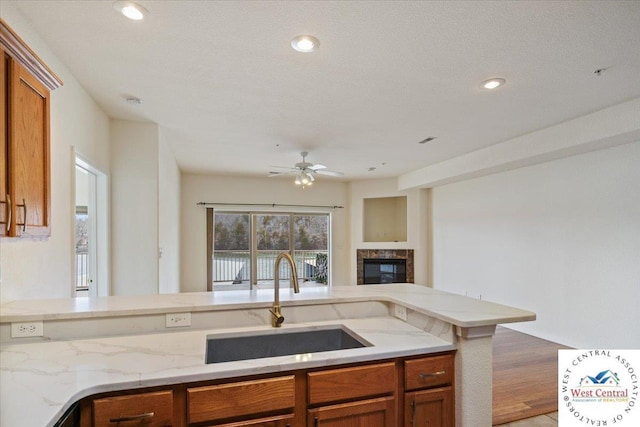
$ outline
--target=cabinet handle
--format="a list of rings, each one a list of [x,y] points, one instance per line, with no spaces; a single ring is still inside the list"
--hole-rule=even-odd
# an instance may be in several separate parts
[[[412,415],[411,416],[411,422],[412,426],[415,426],[416,422],[416,406],[415,399],[414,399],[411,404]]]
[[[125,416],[116,418],[112,418],[108,421],[111,423],[116,423],[132,421],[145,419],[153,417],[156,414],[153,412],[147,412],[149,413],[145,413],[137,415],[129,416]]]
[[[319,423],[318,417],[314,417],[314,427],[318,427]]]
[[[23,232],[26,232],[27,211],[27,205],[25,200],[24,198],[22,199],[23,201],[24,214],[23,221]]]
[[[446,374],[446,371],[442,370],[444,371],[439,371],[431,373],[420,373],[419,375],[420,379],[424,379],[426,378],[444,375]]]
[[[12,214],[11,199],[9,194],[6,195],[7,207],[7,216],[6,231],[9,232],[11,227],[12,218]]]

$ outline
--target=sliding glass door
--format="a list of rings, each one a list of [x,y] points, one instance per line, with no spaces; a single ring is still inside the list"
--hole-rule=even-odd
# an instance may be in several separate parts
[[[231,290],[273,287],[275,260],[280,252],[288,252],[292,254],[296,265],[296,270],[302,286],[320,286],[327,285],[329,245],[329,214],[301,213],[227,212],[216,211],[213,216],[214,222],[211,256],[211,287],[215,290]],[[282,287],[289,286],[290,272],[288,264],[282,262],[279,273]]]

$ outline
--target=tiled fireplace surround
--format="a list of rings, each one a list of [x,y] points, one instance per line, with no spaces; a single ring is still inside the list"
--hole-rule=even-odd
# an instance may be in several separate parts
[[[406,259],[406,283],[414,283],[414,250],[410,249],[403,249],[399,250],[389,249],[356,249],[357,263],[357,285],[364,285],[363,259]]]

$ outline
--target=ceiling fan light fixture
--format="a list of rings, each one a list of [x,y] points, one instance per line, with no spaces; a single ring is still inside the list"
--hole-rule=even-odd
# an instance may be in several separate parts
[[[114,9],[129,19],[138,21],[143,19],[150,13],[147,9],[140,5],[132,1],[120,0],[116,0],[113,4]]]
[[[297,175],[295,181],[293,182],[297,185],[302,185],[302,183],[300,175]]]

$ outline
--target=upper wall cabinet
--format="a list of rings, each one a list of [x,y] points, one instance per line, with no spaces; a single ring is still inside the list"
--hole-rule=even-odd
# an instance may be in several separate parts
[[[0,20],[0,105],[1,109],[0,118],[0,236],[19,237],[48,237],[51,231],[50,224],[51,189],[50,182],[50,129],[49,125],[50,105],[50,91],[62,85],[60,80],[2,20]]]

